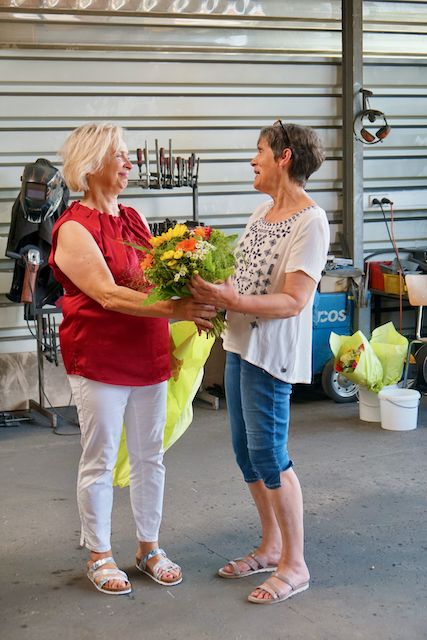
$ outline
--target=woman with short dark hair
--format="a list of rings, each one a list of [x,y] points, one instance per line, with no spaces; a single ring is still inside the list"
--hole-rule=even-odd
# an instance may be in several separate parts
[[[237,461],[258,510],[262,532],[261,542],[252,552],[228,563],[218,571],[221,578],[236,579],[264,572],[275,572],[247,597],[252,604],[270,604],[283,601],[309,587],[309,571],[304,558],[303,503],[301,489],[287,449],[291,384],[311,383],[312,307],[315,290],[325,264],[329,245],[329,230],[326,214],[305,191],[304,186],[311,174],[321,166],[324,154],[320,140],[312,129],[278,121],[272,126],[262,129],[258,140],[257,153],[251,162],[254,173],[254,188],[269,195],[271,199],[258,207],[250,219],[237,248],[237,266],[235,276],[222,284],[209,284],[197,276],[190,287],[195,298],[227,310],[227,326],[223,337],[226,354],[225,384],[233,447]]]

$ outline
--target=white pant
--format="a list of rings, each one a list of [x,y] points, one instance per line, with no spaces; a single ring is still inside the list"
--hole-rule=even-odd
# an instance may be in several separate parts
[[[82,529],[82,544],[91,550],[99,552],[108,551],[111,547],[111,516],[113,499],[112,476],[118,453],[123,423],[125,428],[130,467],[130,496],[132,509],[137,528],[137,538],[141,541],[157,541],[162,516],[165,470],[163,463],[163,434],[166,416],[167,381],[144,387],[117,386],[87,379],[80,376],[70,375],[69,379],[78,414],[81,432],[82,454],[79,465],[77,487],[77,497]]]

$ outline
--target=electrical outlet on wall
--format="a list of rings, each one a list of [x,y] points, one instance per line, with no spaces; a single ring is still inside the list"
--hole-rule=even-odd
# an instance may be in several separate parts
[[[385,198],[391,201],[392,201],[391,195],[387,193],[373,193],[368,195],[368,206],[370,207],[379,206],[379,205],[375,203],[375,205],[373,202],[376,198],[380,203],[382,199]]]

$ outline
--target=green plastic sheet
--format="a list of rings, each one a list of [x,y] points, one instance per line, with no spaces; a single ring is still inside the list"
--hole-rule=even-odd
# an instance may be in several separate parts
[[[365,387],[376,394],[385,386],[397,384],[401,378],[408,347],[408,339],[397,332],[392,321],[373,329],[371,340],[369,342],[362,332],[358,331],[351,336],[342,336],[331,332],[330,339],[330,344],[336,364],[343,353],[350,349],[358,349],[362,343],[364,348],[360,355],[359,363],[353,372],[342,374],[354,383]]]
[[[192,422],[193,416],[193,410],[192,406],[193,400],[201,384],[203,376],[203,367],[210,353],[215,337],[206,337],[206,333],[199,336],[195,324],[191,322],[182,321],[171,324],[171,334],[175,347],[173,354],[177,359],[183,361],[177,380],[172,378],[168,381],[167,412],[164,435],[164,446],[165,450],[171,447],[183,434]],[[117,461],[113,473],[113,485],[123,487],[129,485],[129,475],[130,471],[126,444],[125,429],[123,428]]]
[[[398,333],[391,321],[373,330],[370,342],[371,346],[382,365],[383,373],[382,386],[397,384],[402,376],[406,356],[408,347],[408,342],[407,338]]]

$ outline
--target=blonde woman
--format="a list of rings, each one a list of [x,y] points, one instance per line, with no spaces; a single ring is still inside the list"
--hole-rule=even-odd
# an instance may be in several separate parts
[[[145,295],[139,291],[141,253],[124,243],[129,242],[149,247],[150,232],[141,216],[132,208],[118,203],[118,196],[127,186],[131,164],[121,128],[111,123],[83,125],[72,132],[62,148],[64,178],[70,190],[83,193],[83,198],[66,209],[54,226],[50,263],[56,278],[64,286],[63,319],[60,329],[60,345],[80,423],[82,452],[78,472],[77,494],[83,544],[89,549],[87,576],[99,591],[113,595],[130,593],[131,585],[126,574],[117,567],[111,550],[112,474],[116,460],[123,423],[125,424],[130,466],[130,496],[138,543],[136,554],[137,567],[160,585],[176,585],[183,579],[180,567],[168,559],[158,542],[162,511],[165,472],[162,446],[166,407],[167,380],[171,375],[168,317],[193,320],[201,327],[210,328],[209,318],[215,315],[215,307],[191,299],[163,302],[143,307]]]

